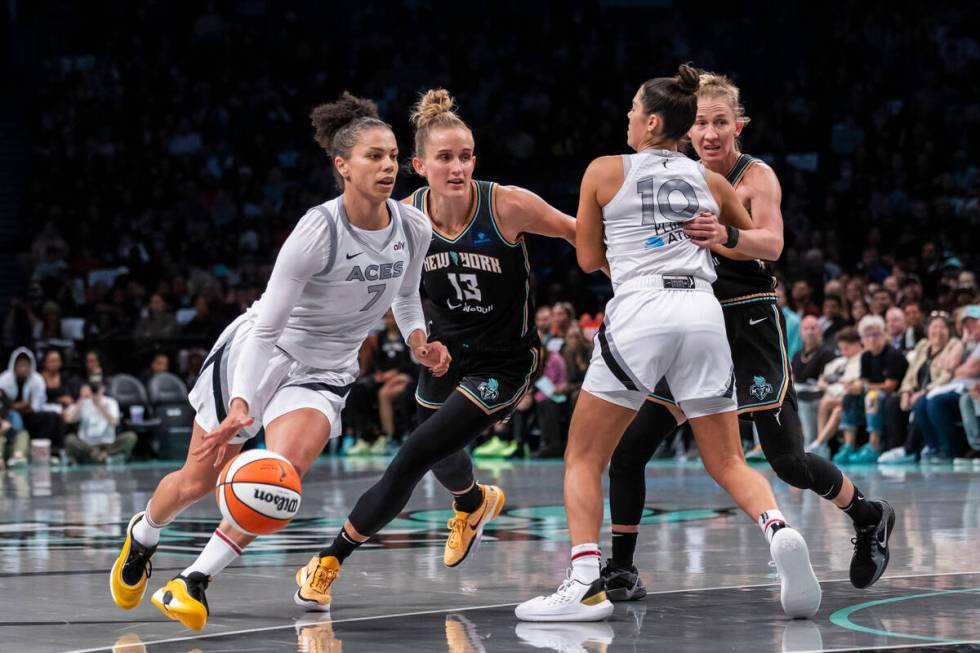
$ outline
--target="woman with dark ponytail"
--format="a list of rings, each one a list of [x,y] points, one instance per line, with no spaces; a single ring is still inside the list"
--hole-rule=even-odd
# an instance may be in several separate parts
[[[555,594],[533,598],[515,608],[518,619],[533,621],[592,621],[607,618],[613,611],[600,570],[599,532],[603,516],[602,475],[619,440],[641,406],[663,377],[667,380],[697,439],[705,468],[752,520],[757,520],[767,540],[782,581],[781,599],[784,610],[792,617],[811,617],[819,608],[821,589],[812,571],[805,542],[798,532],[786,526],[767,480],[744,462],[738,431],[731,356],[722,311],[710,288],[716,276],[709,245],[720,244],[733,255],[764,256],[766,243],[753,235],[751,219],[725,178],[680,154],[680,147],[696,117],[699,71],[682,64],[675,76],[648,80],[636,91],[629,114],[627,144],[636,154],[599,157],[588,167],[582,180],[577,223],[577,258],[586,273],[608,267],[614,289],[572,419],[565,457],[564,499],[572,547],[570,570]],[[715,215],[725,227],[725,240],[704,236],[698,217],[705,213]]]
[[[454,100],[444,88],[426,91],[415,106],[411,119],[416,129],[413,169],[429,183],[403,201],[423,212],[433,229],[421,278],[431,307],[429,325],[433,335],[448,346],[453,359],[448,373],[441,377],[424,369],[416,393],[421,425],[408,436],[381,479],[361,496],[336,539],[297,574],[303,585],[297,594],[311,607],[330,604],[330,584],[337,575],[317,574],[317,569],[335,569],[364,542],[403,510],[414,488],[429,469],[452,494],[454,513],[444,551],[444,565],[454,568],[465,560],[478,544],[485,525],[499,514],[505,499],[501,487],[476,483],[471,462],[463,448],[496,422],[506,417],[534,381],[540,364],[540,344],[532,320],[534,316],[525,235],[529,233],[563,238],[575,244],[575,221],[525,189],[472,179],[476,161],[473,132],[454,110]]]
[[[420,276],[432,229],[421,212],[390,199],[398,168],[398,147],[391,127],[379,119],[374,103],[344,93],[338,101],[316,107],[311,114],[316,140],[327,153],[342,195],[309,209],[283,244],[263,295],[219,336],[189,397],[196,414],[190,449],[184,467],[162,479],[145,510],[131,518],[123,548],[111,572],[110,587],[114,602],[127,610],[141,603],[161,529],[192,503],[212,492],[220,469],[263,426],[267,448],[287,458],[301,476],[308,470],[331,437],[341,434],[340,417],[346,396],[358,373],[357,356],[361,343],[390,307],[413,355],[437,377],[445,373],[451,360],[447,349],[438,342],[429,342],[419,296]],[[152,602],[167,616],[199,631],[209,615],[205,590],[214,577],[236,558],[253,538],[223,520],[198,559],[153,595]]]

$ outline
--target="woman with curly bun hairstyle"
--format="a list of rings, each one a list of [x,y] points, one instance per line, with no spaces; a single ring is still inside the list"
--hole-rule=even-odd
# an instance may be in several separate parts
[[[329,584],[314,573],[317,568],[333,568],[404,509],[413,489],[429,469],[453,495],[455,512],[444,551],[444,565],[455,568],[474,550],[486,524],[500,513],[505,495],[498,486],[476,484],[471,462],[463,448],[496,422],[506,417],[536,378],[541,358],[530,291],[530,269],[524,235],[530,233],[562,238],[575,244],[575,221],[525,189],[472,179],[477,157],[472,131],[455,111],[452,96],[444,89],[428,90],[415,105],[411,118],[415,128],[414,170],[429,183],[402,201],[424,213],[433,230],[421,278],[428,298],[430,335],[447,345],[453,358],[448,373],[442,377],[424,370],[416,394],[421,424],[405,441],[381,479],[361,497],[335,540],[299,573],[307,581],[299,592],[329,605]]]
[[[572,419],[565,457],[564,498],[572,548],[568,576],[555,593],[525,601],[515,609],[518,619],[533,621],[592,621],[606,618],[614,611],[600,567],[599,533],[603,517],[602,475],[619,440],[650,393],[665,378],[691,424],[706,470],[762,528],[782,579],[781,598],[784,610],[793,617],[811,617],[819,607],[821,590],[810,565],[806,545],[799,533],[787,527],[766,478],[746,465],[742,452],[737,422],[732,362],[721,308],[710,287],[716,276],[709,246],[719,244],[744,256],[761,256],[766,243],[751,232],[752,220],[725,178],[681,154],[680,149],[695,119],[700,76],[694,68],[681,64],[675,76],[650,79],[636,91],[628,117],[627,144],[636,154],[600,157],[590,164],[582,180],[577,223],[577,258],[586,273],[608,267],[614,289]],[[725,226],[721,243],[709,228],[717,219]]]
[[[343,194],[308,210],[281,247],[263,296],[219,336],[188,398],[196,413],[188,457],[183,467],[162,479],[146,508],[131,519],[123,546],[111,573],[110,586],[114,603],[128,610],[141,603],[161,529],[191,504],[213,491],[221,466],[264,426],[267,449],[285,457],[301,476],[309,469],[330,438],[341,433],[340,416],[347,395],[358,374],[357,356],[361,343],[390,307],[414,356],[437,376],[445,373],[450,361],[447,349],[438,342],[429,342],[419,295],[421,269],[432,232],[427,219],[418,210],[390,199],[398,168],[398,147],[390,126],[379,119],[374,103],[344,93],[337,101],[315,107],[311,116],[317,142],[326,152]],[[198,558],[151,597],[153,602],[165,615],[197,631],[204,626],[209,613],[205,590],[214,577],[237,557],[252,538],[240,525],[223,520]]]

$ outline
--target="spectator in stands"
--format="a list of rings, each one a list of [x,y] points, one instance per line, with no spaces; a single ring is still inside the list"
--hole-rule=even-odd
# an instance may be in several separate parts
[[[923,463],[949,463],[967,448],[967,443],[956,428],[956,421],[961,418],[961,397],[970,393],[980,377],[980,306],[971,305],[961,309],[960,319],[962,324],[963,342],[952,354],[956,363],[951,382],[928,393],[914,408],[914,423],[921,429],[926,445],[922,452],[921,459]]]
[[[923,299],[923,290],[922,283],[918,275],[910,274],[905,276],[902,282],[902,300],[905,307],[910,303],[915,303],[921,312],[921,302]],[[916,326],[912,321],[908,321],[910,326]],[[922,322],[920,322],[917,328],[922,329]]]
[[[10,400],[12,409],[18,412],[32,440],[46,440],[50,442],[53,463],[58,463],[64,442],[64,423],[59,413],[45,411],[44,407],[47,402],[47,392],[44,379],[36,370],[33,352],[26,348],[18,348],[11,354],[7,371],[0,375],[0,388]]]
[[[535,325],[540,339],[543,346],[547,347],[551,337],[552,310],[550,306],[541,306],[537,308],[535,315]]]
[[[85,355],[84,362],[85,368],[83,381],[91,383],[103,383],[107,381],[107,375],[104,369],[103,356],[98,350],[88,350]]]
[[[541,458],[560,458],[564,453],[567,432],[563,420],[567,406],[565,392],[568,378],[564,359],[558,351],[547,351],[543,373],[536,386],[537,390],[534,396],[537,422],[541,432],[541,445],[536,457]]]
[[[786,333],[788,348],[788,355],[791,359],[799,349],[802,348],[802,340],[800,336],[800,316],[788,306],[784,288],[781,282],[776,286],[777,303],[785,319]]]
[[[151,297],[145,314],[136,325],[132,336],[138,340],[157,340],[173,338],[178,332],[178,325],[174,316],[169,310],[163,297],[158,293],[154,293]]]
[[[593,352],[591,341],[587,340],[577,324],[573,324],[566,334],[566,341],[562,353],[565,363],[567,380],[565,389],[565,393],[569,400],[569,411],[572,410],[576,401]]]
[[[22,419],[19,413],[12,409],[10,400],[2,390],[0,390],[0,471],[5,465],[9,467],[19,467],[28,464],[27,454],[29,446],[29,436],[24,427]]]
[[[196,337],[208,342],[214,342],[220,334],[224,327],[223,323],[215,318],[211,311],[207,299],[203,296],[199,295],[194,299],[193,306],[195,313],[193,318],[184,325],[182,333],[187,336]]]
[[[72,405],[79,391],[76,383],[66,377],[62,370],[63,360],[61,352],[57,350],[48,350],[43,357],[41,375],[44,379],[46,390],[46,403],[50,405],[57,405],[62,410]]]
[[[66,420],[70,423],[78,423],[78,432],[68,436],[66,446],[71,457],[77,463],[94,463],[122,462],[127,460],[137,442],[137,435],[129,430],[117,434],[117,427],[120,422],[120,413],[119,406],[115,399],[105,394],[105,386],[100,383],[86,383],[81,387],[79,401],[66,410]]]
[[[828,341],[833,342],[837,333],[848,324],[843,314],[842,302],[840,297],[833,294],[826,294],[822,306],[822,314],[819,320],[819,325],[822,331],[822,341]]]
[[[803,346],[793,357],[791,363],[799,407],[799,411],[804,433],[805,444],[809,445],[818,436],[818,409],[822,392],[818,386],[820,376],[828,363],[836,358],[834,351],[824,345],[824,338],[819,319],[812,316],[805,316],[801,322],[801,333]]]
[[[561,351],[564,346],[567,332],[575,323],[574,309],[570,303],[566,302],[558,302],[551,308],[551,324],[550,329],[551,337],[546,347],[550,351]]]
[[[913,330],[907,326],[905,319],[905,314],[903,310],[893,306],[886,311],[885,315],[885,319],[888,341],[890,346],[904,355],[916,347],[918,341]]]
[[[818,434],[815,440],[807,445],[807,451],[813,452],[825,457],[830,456],[829,441],[837,433],[842,410],[842,401],[846,394],[848,385],[861,377],[861,360],[863,348],[860,336],[854,327],[846,327],[837,334],[837,348],[841,355],[827,364],[818,380],[818,388],[823,392],[818,409]]]
[[[820,312],[813,300],[813,291],[812,287],[808,281],[801,279],[794,282],[791,289],[792,301],[791,306],[793,310],[800,319],[806,315],[819,315]]]
[[[922,305],[919,300],[912,300],[904,302],[903,307],[907,328],[911,329],[915,336],[917,341],[925,337],[925,315],[922,309]]]
[[[889,308],[894,305],[894,301],[890,292],[884,288],[877,288],[872,293],[871,314],[884,318]]]
[[[852,325],[857,325],[865,317],[871,314],[871,313],[868,303],[862,299],[853,301],[850,307],[850,320]]]
[[[935,311],[928,320],[927,338],[919,342],[912,353],[907,371],[897,394],[889,398],[889,411],[892,416],[890,423],[894,425],[894,431],[888,434],[889,441],[883,446],[888,450],[878,459],[880,464],[897,464],[914,462],[922,446],[923,430],[918,425],[910,431],[908,427],[910,415],[917,405],[922,408],[928,392],[949,382],[957,362],[956,357],[962,346],[958,338],[953,337],[948,313]]]
[[[162,352],[155,352],[152,356],[148,367],[139,375],[139,380],[143,383],[144,387],[148,387],[151,380],[156,375],[170,372],[170,360],[168,355]]]
[[[861,360],[861,378],[850,383],[842,404],[841,426],[844,433],[844,444],[832,460],[837,463],[874,463],[880,454],[883,441],[883,430],[889,427],[885,422],[886,402],[890,394],[896,391],[904,377],[908,364],[905,358],[887,344],[884,320],[876,315],[867,315],[860,321],[858,328],[864,348]],[[862,425],[867,428],[869,442],[858,450],[856,446],[858,430]]]

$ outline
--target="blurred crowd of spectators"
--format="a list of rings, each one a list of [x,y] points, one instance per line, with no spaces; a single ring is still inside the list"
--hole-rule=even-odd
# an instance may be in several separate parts
[[[830,349],[868,314],[882,317],[888,346],[932,363],[940,343],[926,334],[934,311],[945,312],[949,335],[967,354],[975,340],[962,327],[962,307],[977,303],[976,278],[980,206],[980,101],[971,90],[980,73],[980,14],[965,7],[935,7],[912,20],[892,6],[842,3],[815,16],[805,8],[771,7],[765,15],[744,16],[723,8],[706,21],[699,6],[650,9],[605,2],[565,8],[477,2],[484,23],[507,28],[472,30],[471,12],[442,12],[425,1],[380,7],[349,3],[308,4],[231,0],[204,6],[111,2],[95,7],[64,2],[23,8],[20,25],[33,33],[32,174],[20,215],[22,292],[3,313],[0,343],[5,353],[22,346],[44,358],[38,373],[50,379],[49,350],[58,352],[66,369],[79,379],[92,375],[89,359],[101,357],[100,370],[143,376],[170,370],[192,385],[207,349],[226,324],[260,295],[279,246],[304,211],[335,193],[328,163],[310,135],[309,109],[345,89],[374,99],[409,152],[408,108],[422,89],[446,85],[476,133],[479,177],[526,186],[573,214],[580,175],[593,156],[625,150],[626,109],[637,85],[648,77],[670,74],[681,60],[729,74],[740,84],[751,122],[742,135],[744,149],[769,161],[782,179],[786,248],[779,264],[793,355],[815,326]],[[576,326],[580,314],[596,315],[612,291],[602,277],[582,275],[565,243],[530,239],[540,330],[555,353],[546,363],[547,384],[523,401],[512,421],[499,427],[489,449],[519,456],[536,446],[549,455],[561,449],[565,422],[587,359],[591,333]],[[857,400],[847,385],[839,406],[819,406],[819,435],[838,422],[854,454],[868,431],[877,450],[897,448],[907,429],[887,432],[910,411],[925,421],[926,390],[938,377],[906,379],[897,362],[861,365],[862,390],[890,381]],[[415,368],[388,328],[380,331],[362,355],[364,387],[351,397],[354,451],[380,450],[408,427]],[[401,174],[399,193],[406,194],[422,180]],[[960,455],[938,443],[926,454]],[[875,401],[890,418],[878,427]],[[864,351],[876,352],[869,338],[857,338]],[[821,369],[809,379],[820,394]],[[84,384],[67,393],[76,401]]]

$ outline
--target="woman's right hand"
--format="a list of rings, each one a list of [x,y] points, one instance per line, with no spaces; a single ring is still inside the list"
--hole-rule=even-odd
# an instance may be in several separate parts
[[[239,398],[234,398],[231,403],[228,414],[222,422],[214,429],[204,436],[204,442],[191,452],[199,461],[205,461],[216,453],[213,466],[218,467],[225,458],[230,440],[236,436],[240,430],[251,425],[255,421],[248,413],[248,407],[245,401]]]
[[[904,412],[909,412],[911,409],[911,394],[908,392],[903,392],[900,396],[900,409]]]

